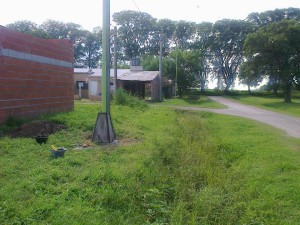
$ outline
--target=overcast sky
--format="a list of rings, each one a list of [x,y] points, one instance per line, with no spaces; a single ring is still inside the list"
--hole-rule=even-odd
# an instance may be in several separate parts
[[[233,19],[245,19],[250,12],[262,12],[268,10],[273,10],[277,8],[286,8],[291,7],[300,8],[300,0],[111,0],[111,14],[124,10],[134,10],[148,13],[155,18],[159,19],[168,18],[174,20],[185,20],[199,23],[203,21],[214,22],[218,20],[226,18]],[[72,0],[4,0],[1,4],[0,25],[5,25],[20,20],[28,20],[40,24],[48,19],[58,20],[64,22],[73,22],[81,25],[82,27],[91,31],[95,26],[102,26],[102,0],[86,0],[82,1]]]

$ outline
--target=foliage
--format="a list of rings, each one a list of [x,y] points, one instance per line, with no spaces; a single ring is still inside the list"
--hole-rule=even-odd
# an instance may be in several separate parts
[[[254,33],[249,35],[246,40],[244,46],[246,57],[255,59],[249,62],[253,63],[254,61],[260,70],[260,74],[268,74],[271,79],[278,80],[285,90],[285,95],[284,102],[291,102],[291,89],[293,81],[299,79],[299,68],[300,50],[298,46],[295,42],[300,34],[300,26],[298,22],[294,20],[281,20],[283,21],[273,23],[261,28]]]
[[[146,13],[127,10],[128,11],[123,11],[113,14],[113,20],[116,24],[118,28],[118,38],[121,44],[120,48],[127,60],[130,60],[134,58],[139,58],[143,55],[149,52],[151,40],[155,30],[155,24],[156,20],[150,15]]]
[[[100,104],[76,102],[74,112],[56,114],[42,117],[66,124],[68,129],[50,136],[47,144],[39,145],[33,139],[25,138],[11,139],[7,137],[0,139],[0,175],[0,224],[100,224],[139,224],[293,224],[297,224],[299,220],[300,172],[298,147],[300,140],[290,139],[271,128],[245,119],[209,113],[192,113],[185,111],[176,111],[162,107],[150,107],[145,110],[112,104],[112,120],[120,143],[112,146],[99,146],[94,144],[82,150],[75,149],[82,144],[89,141]],[[69,148],[63,158],[53,159],[48,150],[52,144]]]
[[[151,55],[144,55],[144,57],[143,57],[141,65],[142,65],[144,70],[147,71],[159,71],[159,58],[155,56]]]
[[[174,41],[177,47],[178,48],[183,50],[185,49],[189,49],[191,44],[194,40],[194,38],[196,31],[196,25],[194,22],[182,21],[182,20],[177,22],[175,31],[174,32]]]
[[[202,94],[205,90],[206,83],[208,79],[209,75],[209,74],[212,70],[211,66],[210,61],[211,52],[210,52],[212,44],[211,36],[212,32],[212,28],[213,24],[208,22],[203,22],[197,25],[197,34],[196,39],[194,43],[191,47],[194,49],[199,51],[201,55],[201,57],[199,61],[201,70],[199,73],[199,80]]]
[[[82,52],[81,56],[77,61],[77,67],[100,68],[100,63],[99,63],[102,56],[101,50],[102,38],[102,29],[99,27],[95,28],[94,28],[93,32],[85,31],[84,37],[84,41],[82,44]]]
[[[259,13],[256,12],[252,13],[249,14],[246,20],[256,25],[256,27],[262,27],[271,23],[278,22],[279,22],[285,19],[291,19],[300,20],[300,10],[299,8],[295,8],[289,7],[291,8],[280,9],[270,10]]]
[[[187,51],[182,51],[176,50],[171,53],[169,58],[165,59],[165,63],[164,65],[165,69],[166,69],[164,73],[171,79],[177,82],[178,92],[179,96],[183,96],[183,95],[188,89],[196,87],[199,85],[199,73],[201,73],[201,63],[200,65],[201,57],[200,52],[195,50]]]
[[[247,61],[241,65],[239,72],[239,76],[238,77],[241,83],[247,85],[249,93],[251,92],[250,86],[251,87],[255,87],[259,85],[262,81],[264,78],[264,76],[260,75],[259,72],[257,64],[255,62]]]
[[[123,89],[119,88],[116,93],[113,97],[114,101],[114,104],[119,105],[127,106],[135,108],[143,109],[147,108],[148,105],[142,100],[140,100],[136,97],[133,96],[128,93]]]
[[[225,91],[226,93],[233,84],[235,80],[237,75],[238,69],[243,60],[243,47],[244,41],[246,37],[253,29],[251,24],[247,22],[239,20],[235,20],[223,19],[225,20],[220,20],[215,23],[212,28],[211,54],[210,57],[211,62],[214,68],[216,75],[220,74],[225,84]]]
[[[5,25],[9,28],[12,29],[13,29],[26,34],[32,35],[38,37],[43,38],[47,37],[47,33],[42,29],[35,23],[27,20],[23,20],[21,21],[17,21],[13,23]]]

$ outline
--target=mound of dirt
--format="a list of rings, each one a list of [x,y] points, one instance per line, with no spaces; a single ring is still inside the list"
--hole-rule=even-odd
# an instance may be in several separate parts
[[[60,131],[65,128],[65,126],[61,124],[57,124],[52,122],[46,121],[31,121],[33,122],[23,124],[19,127],[11,132],[10,135],[13,138],[23,137],[34,138],[39,135],[45,135],[49,136],[49,135]]]

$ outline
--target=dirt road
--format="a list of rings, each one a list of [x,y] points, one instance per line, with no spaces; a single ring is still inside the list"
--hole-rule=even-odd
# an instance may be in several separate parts
[[[262,109],[247,105],[242,104],[222,97],[215,96],[208,97],[213,100],[228,106],[228,109],[211,109],[191,107],[180,107],[181,109],[190,110],[206,111],[218,113],[223,114],[232,115],[252,119],[263,123],[268,124],[284,131],[289,135],[293,137],[300,138],[300,118],[295,117]]]

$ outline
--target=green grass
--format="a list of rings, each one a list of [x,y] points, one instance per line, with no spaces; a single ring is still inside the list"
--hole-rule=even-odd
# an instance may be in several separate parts
[[[225,108],[227,107],[219,103],[213,101],[206,96],[202,96],[199,98],[187,97],[168,99],[166,99],[161,103],[158,104],[168,105],[188,106],[198,107],[203,108],[207,108],[218,109]],[[155,103],[157,104],[159,103]]]
[[[282,133],[272,128],[249,120],[204,112],[193,113],[182,111],[178,112],[164,107],[133,107],[113,105],[111,112],[114,127],[120,144],[109,146],[93,145],[85,150],[74,150],[75,145],[90,141],[92,131],[100,105],[77,101],[73,112],[50,115],[41,118],[62,123],[68,126],[66,130],[50,136],[47,144],[39,145],[32,139],[24,138],[12,139],[5,137],[0,139],[0,224],[179,224],[300,224],[300,140],[289,138]],[[52,159],[49,151],[51,144],[68,147],[64,158]]]
[[[295,116],[300,117],[300,98],[296,97],[292,98],[292,103],[284,103],[282,98],[281,97],[267,96],[261,96],[241,95],[237,95],[235,96],[230,96],[230,98],[237,100],[242,103],[243,103],[263,108],[278,112],[279,112]]]

